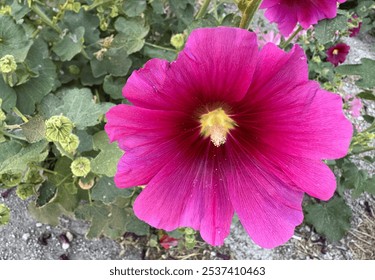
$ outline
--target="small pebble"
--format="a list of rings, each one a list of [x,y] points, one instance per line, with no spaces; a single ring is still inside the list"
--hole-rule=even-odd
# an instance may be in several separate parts
[[[36,227],[39,227],[37,228],[42,227],[42,223],[36,223]]]
[[[25,241],[26,241],[30,238],[30,234],[28,233],[26,233],[22,235],[22,239]]]
[[[72,241],[74,237],[72,233],[68,231],[67,233],[66,231],[66,236],[70,243]]]
[[[62,246],[63,249],[66,250],[70,247],[70,244],[68,243],[63,243]]]

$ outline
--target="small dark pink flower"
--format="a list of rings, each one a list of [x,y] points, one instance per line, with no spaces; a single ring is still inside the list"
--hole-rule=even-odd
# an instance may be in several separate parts
[[[301,204],[305,192],[315,197],[326,200],[332,197],[336,187],[335,176],[321,160],[341,158],[347,153],[352,133],[352,125],[343,115],[341,96],[322,90],[317,82],[309,81],[306,57],[302,49],[296,44],[288,54],[272,43],[267,44],[259,51],[255,34],[239,28],[218,27],[197,29],[191,33],[183,51],[179,53],[177,60],[171,63],[161,59],[152,59],[140,70],[133,72],[123,89],[123,94],[133,105],[122,104],[111,108],[106,115],[108,122],[105,127],[111,141],[117,141],[125,153],[119,163],[115,180],[117,187],[124,188],[147,184],[134,203],[134,211],[137,217],[155,227],[170,231],[180,227],[190,227],[199,231],[203,239],[213,245],[221,245],[228,234],[234,212],[236,212],[243,226],[254,241],[261,246],[271,248],[284,243],[293,235],[295,227],[303,221],[303,214]]]
[[[350,37],[354,37],[358,35],[360,31],[362,24],[362,22],[358,22],[358,26],[356,27],[352,27],[354,28],[349,29],[349,35]],[[359,17],[356,15],[354,15],[353,18],[356,19]],[[354,21],[350,19],[349,22],[351,23]]]
[[[173,247],[178,245],[178,239],[176,239],[172,237],[165,234],[165,235],[162,236],[159,241],[161,246],[165,249],[170,249],[170,247]]]
[[[327,18],[335,18],[337,11],[337,2],[342,3],[347,0],[263,0],[260,8],[267,9],[265,13],[266,18],[273,22],[277,23],[280,31],[285,37],[291,34],[297,23],[299,23],[304,29],[308,29],[311,25],[315,24],[320,20]]]
[[[326,53],[327,55],[327,61],[331,62],[335,67],[344,62],[350,50],[350,46],[344,43],[339,43],[329,48]]]

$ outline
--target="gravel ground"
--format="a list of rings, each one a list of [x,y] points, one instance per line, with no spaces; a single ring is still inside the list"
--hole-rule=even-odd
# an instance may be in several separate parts
[[[0,259],[62,259],[66,258],[75,259],[141,259],[143,254],[140,246],[130,244],[123,246],[124,242],[120,243],[106,238],[95,240],[89,240],[84,237],[88,224],[84,222],[62,218],[60,226],[54,227],[38,223],[28,213],[27,209],[28,201],[21,201],[13,192],[5,199],[0,197],[0,202],[8,205],[11,209],[11,220],[9,224],[0,228]],[[294,237],[284,245],[272,250],[263,249],[252,242],[239,223],[233,224],[230,236],[226,239],[224,250],[229,251],[230,257],[238,259],[258,259],[262,260],[271,259],[375,259],[375,226],[374,217],[375,201],[373,197],[364,194],[356,200],[351,199],[349,194],[346,198],[353,211],[352,228],[348,235],[338,242],[330,243],[323,239],[308,226],[303,225],[297,229]],[[375,58],[374,38],[365,36],[358,38],[348,38],[344,41],[351,46],[351,51],[347,59],[347,63],[359,63],[361,57]],[[353,84],[353,80],[346,80],[342,90],[347,94],[360,92]],[[68,248],[63,248],[60,235],[68,232],[72,234],[73,239]],[[375,116],[375,102],[366,102],[367,113]],[[208,247],[209,255],[214,259],[221,249]],[[359,127],[364,126],[363,118],[352,120]],[[374,174],[374,166],[365,166],[370,172]]]

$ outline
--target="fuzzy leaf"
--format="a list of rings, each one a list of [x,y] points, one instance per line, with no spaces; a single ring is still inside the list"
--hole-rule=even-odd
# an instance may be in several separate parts
[[[94,101],[93,96],[90,90],[86,88],[79,89],[73,88],[75,89],[66,89],[59,92],[57,96],[51,95],[48,96],[42,100],[41,111],[45,118],[49,118],[54,115],[62,114],[70,119],[78,129],[83,129],[89,126],[93,126],[99,123],[99,117],[105,113],[113,104],[109,103],[97,104]]]
[[[109,143],[109,139],[105,131],[100,131],[93,136],[94,146],[94,150],[100,150],[100,152],[91,162],[91,171],[96,174],[104,175],[108,177],[112,177],[116,174],[117,166],[119,160],[123,154],[123,153],[119,148],[116,142],[114,143]]]
[[[74,56],[81,52],[83,48],[84,39],[84,35],[85,31],[84,27],[79,27],[72,33],[68,32],[62,39],[53,46],[52,50],[59,56],[62,61],[67,61],[71,60]]]
[[[41,141],[37,143],[22,147],[22,145],[15,141],[9,141],[0,144],[0,174],[7,173],[21,173],[25,171],[29,163],[34,162],[40,162],[44,160],[48,154],[48,151],[45,151],[48,143],[45,141]]]
[[[5,111],[7,112],[11,111],[12,108],[16,106],[17,95],[16,94],[15,90],[7,85],[4,81],[2,76],[0,74],[0,97],[2,100],[2,104],[1,108]]]
[[[125,76],[128,72],[132,64],[132,60],[128,56],[127,50],[124,48],[111,48],[106,52],[101,60],[95,59],[95,58],[90,61],[90,63],[93,75],[96,78],[103,76],[107,74],[111,74],[116,77],[121,76]]]
[[[314,226],[318,233],[325,235],[329,240],[336,241],[340,240],[350,228],[350,222],[352,214],[352,211],[342,198],[336,197],[329,201],[325,203],[313,204],[307,205],[305,208],[306,214],[305,218],[307,223],[309,223]]]
[[[25,136],[28,141],[28,142],[33,143],[37,142],[45,138],[45,124],[44,119],[40,116],[36,116],[32,118],[26,123],[21,126],[23,135]]]
[[[123,5],[123,7],[124,11],[127,16],[132,17],[138,16],[145,11],[147,4],[146,5],[146,0],[126,0]]]
[[[22,25],[16,24],[13,19],[9,16],[1,15],[0,13],[0,58],[6,55],[13,55],[17,62],[23,62],[25,59],[32,44],[32,42],[26,35],[26,33]]]
[[[55,203],[49,203],[41,207],[37,207],[35,203],[36,202],[33,202],[29,204],[28,209],[31,215],[37,220],[43,223],[48,224],[53,226],[57,226],[59,223],[59,217],[64,214],[66,215],[70,214],[59,204]]]
[[[355,64],[338,66],[336,71],[341,74],[348,75],[358,75],[361,77],[356,83],[359,87],[364,88],[368,88],[370,89],[375,88],[375,60],[370,59],[366,58],[362,58],[361,60],[361,64]]]
[[[99,179],[99,180],[95,185],[92,190],[92,199],[101,201],[106,204],[110,204],[114,202],[115,202],[116,198],[119,197],[128,197],[132,195],[134,190],[135,189],[120,189],[116,187],[113,178],[105,177],[103,177]]]
[[[112,75],[107,75],[104,80],[103,88],[106,93],[110,95],[113,99],[121,99],[123,98],[122,93],[122,88],[124,87],[126,80],[125,78],[117,78],[110,76]]]
[[[315,33],[315,35],[320,44],[325,44],[329,42],[332,42],[335,35],[336,31],[343,31],[347,29],[347,19],[345,16],[339,15],[338,16],[332,19],[326,19],[319,21],[319,23],[314,27]]]
[[[25,114],[33,115],[35,109],[35,105],[41,101],[55,86],[57,77],[55,64],[47,57],[49,56],[47,44],[40,39],[37,39],[32,46],[25,61],[29,68],[38,73],[36,77],[31,77],[27,82],[15,87],[14,88],[17,94],[17,107]]]

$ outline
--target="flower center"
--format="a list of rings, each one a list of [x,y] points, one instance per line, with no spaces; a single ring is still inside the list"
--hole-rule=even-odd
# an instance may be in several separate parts
[[[339,53],[338,49],[334,49],[332,53],[333,55],[337,55]]]
[[[229,130],[234,128],[236,125],[235,121],[227,115],[225,111],[221,108],[219,108],[202,115],[201,115],[200,119],[201,127],[201,135],[205,137],[210,137],[211,141],[217,147],[221,146],[221,145],[225,144]]]

